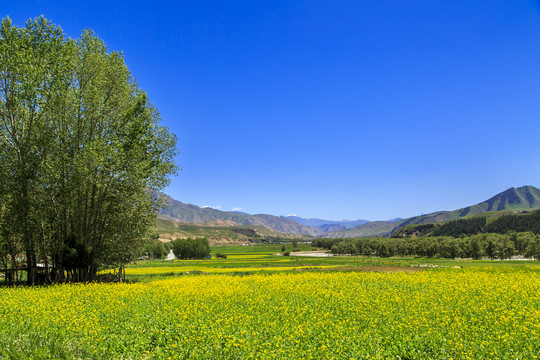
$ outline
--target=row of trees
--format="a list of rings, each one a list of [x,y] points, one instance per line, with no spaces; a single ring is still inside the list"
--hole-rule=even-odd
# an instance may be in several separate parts
[[[437,237],[391,238],[378,237],[374,238],[334,239],[317,239],[312,242],[312,247],[320,247],[330,250],[335,254],[344,254],[387,257],[392,256],[418,256],[427,257],[488,259],[507,259],[517,255],[540,260],[540,235],[536,235],[531,232],[525,232],[519,233],[512,231],[504,235],[491,233],[487,233],[458,238],[441,236]]]
[[[0,33],[0,267],[9,282],[16,277],[20,262],[24,262],[28,284],[63,281],[65,273],[74,281],[88,281],[94,278],[100,266],[121,266],[140,254],[162,200],[154,195],[163,189],[176,169],[173,161],[176,151],[176,137],[159,124],[159,115],[128,70],[121,53],[109,51],[103,41],[90,31],[84,31],[78,40],[67,39],[61,29],[42,17],[27,21],[25,27],[16,27],[8,17],[1,21]]]

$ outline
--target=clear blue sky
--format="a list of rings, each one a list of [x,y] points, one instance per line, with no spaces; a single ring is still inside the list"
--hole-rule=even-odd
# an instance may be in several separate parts
[[[404,1],[108,1],[4,1],[0,7],[4,18],[7,14],[21,27],[28,18],[43,15],[62,27],[70,37],[78,37],[82,28],[91,28],[114,50],[123,51],[130,70],[162,114],[163,123],[178,135],[180,152],[177,161],[183,170],[166,191],[176,199],[198,205],[220,206],[222,210],[240,208],[249,213],[290,214],[335,220],[360,218],[372,220],[411,216],[438,210],[450,210],[477,203],[513,186],[540,185],[540,3],[528,0]]]

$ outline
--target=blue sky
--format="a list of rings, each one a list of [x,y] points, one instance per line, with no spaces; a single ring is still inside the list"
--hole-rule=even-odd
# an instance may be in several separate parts
[[[113,50],[123,51],[128,67],[161,113],[163,123],[178,135],[180,154],[176,160],[183,169],[165,192],[181,201],[202,206],[218,206],[223,210],[241,209],[247,213],[291,214],[335,220],[360,218],[372,220],[406,217],[439,210],[451,210],[480,202],[512,186],[532,185],[540,187],[540,2],[527,0],[489,1],[309,1],[80,1],[12,1],[1,4],[2,17],[9,15],[19,27],[28,19],[42,14],[74,38],[85,28],[93,29]]]

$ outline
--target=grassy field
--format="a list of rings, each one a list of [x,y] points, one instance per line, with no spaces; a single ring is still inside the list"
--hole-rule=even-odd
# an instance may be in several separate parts
[[[127,268],[127,276],[131,283],[109,284],[63,285],[36,288],[18,287],[0,289],[0,359],[188,359],[520,359],[535,359],[540,350],[540,262],[462,261],[415,259],[386,259],[351,257],[309,258],[275,256],[282,245],[261,245],[250,247],[226,247],[213,250],[228,255],[226,260],[143,262]],[[427,264],[439,267],[419,268],[415,266]]]
[[[258,273],[295,272],[306,270],[328,270],[335,269],[339,271],[376,270],[380,267],[394,267],[398,270],[426,265],[444,268],[450,268],[456,266],[464,268],[493,267],[516,268],[531,267],[540,269],[540,262],[520,261],[482,261],[427,258],[387,258],[356,256],[316,257],[296,256],[295,252],[291,252],[289,256],[275,256],[280,253],[283,245],[289,252],[295,248],[290,244],[255,244],[251,246],[230,246],[212,247],[212,260],[184,260],[164,261],[160,260],[142,261],[128,266],[126,270],[127,280],[138,282],[148,282],[165,277],[187,275],[195,273],[213,274],[218,273],[238,274],[242,275]],[[301,252],[308,252],[313,250],[309,244],[298,243],[297,251]],[[228,259],[218,259],[214,256],[218,252],[226,255]]]

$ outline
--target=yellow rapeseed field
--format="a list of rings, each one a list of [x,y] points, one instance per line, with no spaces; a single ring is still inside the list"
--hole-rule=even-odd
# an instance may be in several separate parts
[[[182,276],[150,283],[65,285],[36,288],[0,288],[0,359],[72,358],[81,359],[403,359],[535,359],[540,352],[540,277],[538,272],[525,268],[514,270],[484,268],[480,269],[449,269],[410,273],[325,272],[282,273],[269,275],[257,274],[243,277],[224,275]]]
[[[273,266],[251,267],[217,267],[195,266],[183,265],[185,266],[165,267],[154,267],[126,268],[126,275],[148,275],[189,273],[192,272],[201,272],[214,274],[227,273],[250,272],[254,273],[259,272],[276,272],[281,271],[302,270],[325,269],[329,269],[339,267],[339,265],[329,265],[307,266]]]

